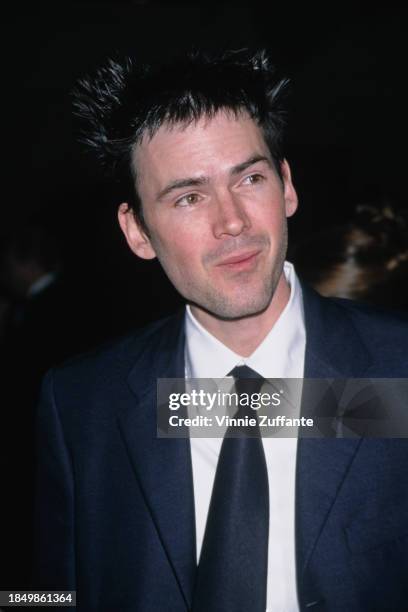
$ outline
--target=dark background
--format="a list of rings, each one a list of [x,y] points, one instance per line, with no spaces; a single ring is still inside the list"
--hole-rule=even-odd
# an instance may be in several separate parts
[[[208,3],[181,3],[149,1],[60,2],[37,2],[28,7],[17,3],[3,15],[3,166],[5,173],[0,211],[0,231],[4,233],[35,213],[45,215],[61,239],[66,267],[90,309],[102,336],[110,337],[174,309],[179,302],[156,263],[140,262],[128,251],[116,223],[117,200],[113,188],[101,178],[76,141],[74,120],[71,111],[70,91],[79,77],[93,70],[111,54],[133,54],[142,61],[167,58],[196,46],[211,49],[262,45],[271,48],[281,75],[290,77],[292,84],[287,152],[302,206],[290,225],[292,241],[314,229],[343,221],[358,203],[389,199],[398,207],[406,207],[406,111],[407,107],[406,22],[404,10],[387,2],[378,7],[361,2],[305,3],[300,6],[288,2]]]
[[[119,196],[77,144],[76,127],[72,114],[70,93],[77,79],[92,71],[110,55],[130,54],[143,61],[166,60],[193,47],[217,49],[265,46],[271,50],[281,75],[292,80],[287,152],[300,198],[300,209],[290,223],[290,242],[295,243],[316,230],[346,222],[357,204],[390,201],[397,208],[406,209],[406,112],[407,107],[406,24],[404,11],[388,2],[376,7],[362,2],[290,3],[182,3],[147,1],[54,2],[2,3],[1,138],[3,177],[0,204],[0,250],[6,236],[36,217],[45,219],[57,237],[63,253],[64,272],[47,294],[10,306],[8,331],[0,349],[0,372],[2,387],[0,402],[0,472],[4,495],[0,515],[0,587],[26,589],[31,567],[35,408],[40,380],[46,369],[61,359],[90,348],[175,309],[182,302],[155,262],[142,262],[129,252],[115,219]]]

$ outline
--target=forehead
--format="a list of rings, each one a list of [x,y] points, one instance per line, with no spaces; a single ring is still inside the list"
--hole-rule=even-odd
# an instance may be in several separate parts
[[[187,173],[192,176],[197,173],[217,174],[246,160],[249,156],[257,154],[270,156],[262,130],[254,120],[247,114],[234,115],[233,113],[219,112],[213,118],[203,117],[187,124],[166,124],[160,127],[152,138],[145,137],[135,148],[133,155],[133,162],[138,175],[138,180],[153,179],[158,183]]]

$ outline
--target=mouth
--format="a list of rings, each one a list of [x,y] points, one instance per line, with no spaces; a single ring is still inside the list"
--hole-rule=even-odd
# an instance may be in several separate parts
[[[226,258],[219,262],[217,266],[225,269],[229,269],[233,271],[245,270],[250,269],[256,264],[257,260],[260,250],[253,251],[249,251],[237,254]]]

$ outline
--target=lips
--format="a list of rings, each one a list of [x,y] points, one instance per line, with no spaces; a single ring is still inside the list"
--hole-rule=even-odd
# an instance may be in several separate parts
[[[237,267],[241,265],[249,264],[253,262],[260,251],[258,250],[251,250],[253,251],[242,252],[228,257],[217,264],[219,266]]]

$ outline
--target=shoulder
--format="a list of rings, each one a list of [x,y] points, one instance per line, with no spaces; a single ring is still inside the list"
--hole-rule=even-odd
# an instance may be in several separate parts
[[[118,339],[97,347],[93,350],[71,358],[51,370],[47,375],[47,379],[52,379],[60,386],[67,386],[79,389],[92,386],[103,390],[109,383],[119,378],[123,380],[128,374],[135,362],[142,358],[146,364],[153,360],[155,355],[161,351],[163,345],[166,341],[171,342],[182,326],[185,312],[181,311],[173,315],[165,318],[133,331]]]
[[[367,342],[382,340],[383,341],[398,338],[408,343],[408,315],[405,313],[378,307],[368,304],[347,299],[337,298],[322,298],[328,307],[341,313],[348,318],[361,336],[364,336]]]
[[[350,300],[337,298],[324,298],[307,286],[302,285],[308,353],[321,358],[334,367],[334,371],[341,372],[346,376],[403,377],[408,376],[408,319],[406,315]]]
[[[408,339],[408,313],[386,309],[369,304],[348,299],[323,297],[310,287],[302,283],[302,290],[307,324],[323,325],[326,331],[336,333],[343,331],[343,325],[353,326],[360,335],[367,336],[367,341],[371,338],[392,336],[396,334]]]
[[[408,373],[408,318],[405,314],[346,299],[334,298],[321,298],[323,311],[327,312],[327,321],[325,338],[329,344],[336,346],[338,353],[343,352],[343,359],[348,359],[351,366],[357,363],[361,363],[360,358],[363,351],[365,355],[364,359],[367,363],[367,369],[365,375],[376,377],[406,377]],[[360,364],[356,371],[360,371]]]

